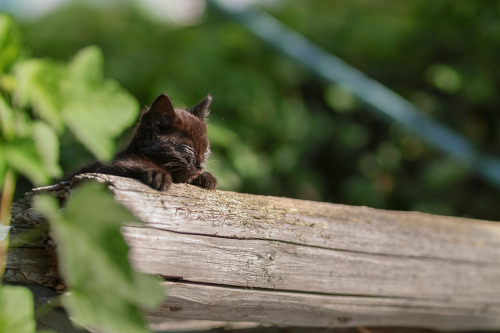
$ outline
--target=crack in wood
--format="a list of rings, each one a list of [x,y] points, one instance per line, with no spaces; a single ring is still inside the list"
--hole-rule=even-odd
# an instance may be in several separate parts
[[[280,293],[300,295],[310,295],[328,297],[341,297],[352,298],[375,299],[398,300],[430,301],[434,301],[438,300],[437,298],[415,297],[409,297],[407,296],[403,297],[383,295],[348,294],[346,293],[330,293],[307,291],[284,289],[280,289],[257,287],[249,287],[245,286],[224,284],[190,280],[180,277],[173,277],[159,276],[165,281],[175,283],[181,285],[189,285],[205,287],[211,287],[234,290],[255,291],[267,292],[279,294]],[[409,308],[420,308],[424,309],[428,308],[428,305],[425,306],[405,305],[398,304],[397,306]],[[500,306],[500,303],[491,303],[490,306]],[[500,316],[500,307],[497,312]],[[375,302],[373,305],[377,305]],[[382,305],[386,306],[387,304]]]
[[[216,233],[211,234],[194,232],[180,231],[164,228],[159,228],[148,224],[144,225],[127,225],[127,227],[134,228],[141,228],[152,229],[164,232],[168,232],[182,235],[186,235],[217,238],[247,241],[260,241],[273,242],[292,245],[325,250],[332,251],[359,254],[370,256],[406,259],[418,259],[438,261],[452,263],[464,264],[476,266],[500,267],[500,265],[494,264],[487,262],[453,259],[448,258],[448,259],[436,257],[422,256],[415,256],[391,254],[376,252],[361,251],[338,248],[326,247],[318,245],[300,243],[291,241],[277,239],[253,237],[245,237],[234,235],[229,236]]]

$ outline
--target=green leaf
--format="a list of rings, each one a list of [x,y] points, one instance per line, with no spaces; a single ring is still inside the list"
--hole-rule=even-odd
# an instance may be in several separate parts
[[[51,177],[59,177],[62,175],[62,171],[59,165],[59,140],[56,134],[53,129],[44,122],[36,121],[33,125],[33,132],[34,138],[39,156],[40,156],[45,169]]]
[[[33,59],[21,62],[15,66],[15,75],[18,82],[14,96],[15,105],[24,108],[31,106],[37,116],[51,125],[59,133],[65,123],[80,141],[100,160],[109,160],[113,157],[115,150],[114,139],[135,121],[139,109],[137,101],[115,81],[104,79],[102,71],[103,63],[103,57],[101,51],[96,47],[89,47],[79,52],[68,65],[44,59]]]
[[[346,88],[340,85],[329,85],[325,90],[325,100],[330,107],[339,112],[349,112],[354,110],[357,106],[357,102],[355,96]]]
[[[53,61],[41,59],[30,59],[16,64],[14,72],[18,82],[14,96],[14,100],[19,107],[25,108],[31,106],[38,117],[46,121],[54,128],[59,131],[62,129],[62,119],[60,113],[63,106],[63,98],[61,95],[61,85],[66,75],[66,69],[64,65]]]
[[[462,79],[459,72],[451,67],[443,64],[435,64],[426,69],[424,74],[429,82],[433,84],[437,88],[448,93],[456,93],[462,86]]]
[[[21,53],[22,36],[19,28],[13,19],[13,18],[8,15],[0,13],[0,74],[6,72],[10,67],[18,58]]]
[[[14,169],[29,179],[34,185],[42,185],[47,184],[50,180],[50,175],[44,166],[44,164],[38,152],[37,146],[32,138],[16,138],[13,140],[6,143],[3,147],[7,164]]]
[[[105,185],[96,183],[88,183],[82,185],[68,202],[65,211],[60,211],[56,199],[48,196],[35,197],[35,205],[49,221],[58,245],[57,249],[62,274],[71,291],[62,301],[76,321],[84,325],[89,325],[113,332],[148,332],[138,306],[155,307],[163,300],[164,291],[157,279],[134,271],[128,261],[128,248],[121,235],[120,228],[123,222],[135,222],[139,221],[130,212],[115,202],[112,195],[106,190]]]
[[[35,331],[34,308],[33,297],[30,291],[26,288],[22,287],[6,286],[2,285],[0,288],[0,332],[32,333],[36,332]]]
[[[135,121],[139,109],[137,101],[115,81],[103,79],[102,69],[103,59],[101,51],[96,47],[89,47],[79,52],[69,66],[69,73],[63,94],[64,100],[63,117],[70,129],[83,144],[100,160],[110,160],[113,156],[115,149],[114,139],[126,128]]]
[[[99,84],[103,76],[102,72],[104,65],[104,61],[103,56],[101,51],[98,47],[94,46],[90,46],[79,51],[75,56],[73,60],[69,66],[70,66],[71,75],[75,78],[79,78],[78,79],[77,83],[83,86],[89,84]]]

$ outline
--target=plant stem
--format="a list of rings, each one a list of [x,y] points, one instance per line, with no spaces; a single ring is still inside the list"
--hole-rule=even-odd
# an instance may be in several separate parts
[[[14,194],[15,189],[15,185],[16,175],[12,169],[8,169],[5,175],[5,179],[4,184],[1,195],[0,202],[0,226],[8,226],[10,223],[10,210]],[[5,240],[0,240],[0,278],[2,277],[4,272],[6,260],[6,256],[8,244],[8,239],[6,236]]]
[[[1,194],[0,205],[0,220],[4,226],[8,226],[10,219],[10,209],[12,202],[14,194],[15,188],[15,174],[13,170],[9,169],[6,173],[5,177],[4,186]]]

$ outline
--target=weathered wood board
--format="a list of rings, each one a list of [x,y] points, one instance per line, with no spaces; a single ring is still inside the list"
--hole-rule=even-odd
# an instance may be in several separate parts
[[[134,266],[144,272],[162,276],[170,290],[164,306],[151,314],[154,318],[172,318],[256,322],[295,326],[325,327],[388,326],[425,327],[445,330],[500,329],[500,223],[430,215],[412,212],[393,212],[367,208],[202,189],[184,184],[176,184],[167,192],[158,192],[132,179],[95,174],[79,176],[80,179],[92,178],[108,184],[116,199],[147,224],[143,227],[123,226],[123,233],[131,248],[130,258]],[[46,238],[34,241],[30,246],[13,249],[9,254],[5,279],[12,282],[36,283],[56,287],[61,283],[57,274],[53,251],[47,251]],[[13,243],[18,234],[43,222],[39,214],[30,207],[28,197],[13,207]],[[58,185],[49,189],[62,198],[67,197],[76,182]]]

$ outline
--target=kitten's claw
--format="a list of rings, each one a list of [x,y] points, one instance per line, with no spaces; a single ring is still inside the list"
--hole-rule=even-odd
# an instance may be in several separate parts
[[[172,183],[172,179],[170,174],[159,170],[147,170],[144,175],[142,181],[147,185],[156,190],[161,191],[167,191],[170,187]]]
[[[216,178],[210,173],[208,172],[204,172],[190,182],[190,184],[198,186],[203,188],[210,189],[215,189],[217,182]]]

